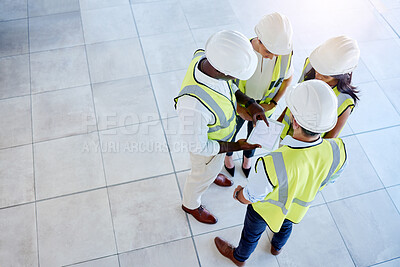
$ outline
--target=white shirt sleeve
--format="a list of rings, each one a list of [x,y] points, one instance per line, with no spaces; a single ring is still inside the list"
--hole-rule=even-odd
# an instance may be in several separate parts
[[[204,156],[210,156],[218,154],[220,149],[219,142],[209,139],[207,134],[209,129],[208,124],[214,124],[215,120],[214,115],[195,98],[190,96],[182,96],[179,100],[177,106],[177,112],[180,119],[180,129],[179,133],[181,138],[181,142],[186,143],[184,147],[187,147],[189,152]]]
[[[269,181],[262,162],[260,160],[258,163],[258,169],[257,167],[258,172],[252,171],[249,177],[248,183],[247,185],[243,190],[243,194],[244,198],[252,203],[254,203],[263,200],[269,193],[273,191],[273,187],[270,183]],[[256,168],[252,168],[252,170],[254,169]]]

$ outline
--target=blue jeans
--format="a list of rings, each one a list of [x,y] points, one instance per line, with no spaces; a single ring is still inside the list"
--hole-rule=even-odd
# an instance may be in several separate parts
[[[247,121],[243,119],[239,116],[237,114],[236,121],[236,132],[233,137],[231,141],[232,142],[234,142],[237,134],[245,122],[247,122],[247,138],[248,138],[253,128],[253,124],[252,121]],[[245,150],[244,149],[243,154],[246,158],[250,158],[254,156],[255,150],[255,149],[251,150]],[[228,156],[232,156],[233,154],[233,152],[227,152],[226,155]]]
[[[243,262],[247,260],[255,249],[262,234],[265,230],[267,225],[264,219],[253,209],[252,205],[248,205],[243,228],[240,241],[238,246],[234,252],[234,256],[236,260]],[[292,229],[292,222],[286,219],[285,219],[283,223],[279,232],[274,234],[271,243],[275,248],[276,250],[280,250],[284,246],[288,239],[291,233]]]

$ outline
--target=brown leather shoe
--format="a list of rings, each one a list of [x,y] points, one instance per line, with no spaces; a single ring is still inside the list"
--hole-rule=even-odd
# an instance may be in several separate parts
[[[194,218],[200,222],[208,224],[213,224],[217,223],[217,218],[213,216],[210,212],[201,205],[196,209],[193,210],[189,209],[182,205],[182,208],[186,213],[191,214]]]
[[[239,261],[234,258],[233,253],[235,249],[233,246],[224,240],[218,237],[215,237],[214,241],[216,246],[218,250],[221,254],[229,259],[237,266],[245,266],[245,262],[243,262]]]
[[[275,255],[276,256],[280,254],[281,252],[281,250],[277,250],[271,243],[271,254]]]
[[[233,185],[233,181],[231,180],[225,175],[221,173],[219,173],[214,181],[214,183],[220,186],[227,187],[231,186]]]

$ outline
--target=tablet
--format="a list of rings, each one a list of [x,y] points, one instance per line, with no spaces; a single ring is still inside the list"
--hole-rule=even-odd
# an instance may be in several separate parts
[[[248,143],[253,144],[261,144],[262,148],[269,151],[269,152],[274,150],[278,148],[279,144],[280,136],[284,128],[284,124],[272,119],[267,118],[269,124],[269,128],[263,120],[258,120],[255,127],[254,127],[247,140]]]

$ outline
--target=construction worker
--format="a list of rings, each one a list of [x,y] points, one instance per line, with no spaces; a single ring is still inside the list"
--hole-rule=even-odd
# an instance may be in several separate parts
[[[335,127],[328,132],[320,134],[325,138],[334,138],[338,137],[358,100],[356,87],[351,85],[352,73],[357,66],[359,60],[360,52],[357,42],[349,37],[343,36],[340,36],[329,39],[318,47],[311,53],[310,57],[306,59],[302,74],[299,81],[302,82],[306,80],[315,79],[321,80],[330,85],[338,100],[338,105],[337,109],[338,117],[338,121]],[[285,127],[281,135],[282,140],[288,134],[292,134],[293,130],[290,123],[290,109],[286,108],[282,113],[278,120],[284,123]]]
[[[194,54],[178,95],[175,99],[175,106],[182,126],[186,126],[181,137],[183,142],[188,144],[191,162],[191,172],[186,180],[183,192],[183,200],[182,209],[200,222],[204,223],[213,224],[217,222],[217,218],[201,205],[201,196],[213,181],[220,186],[230,186],[234,183],[224,175],[219,173],[222,168],[225,153],[229,151],[237,151],[245,149],[254,149],[260,146],[246,143],[244,139],[234,142],[230,142],[236,131],[236,101],[245,105],[247,112],[252,115],[253,120],[262,119],[267,123],[263,108],[252,99],[243,94],[232,83],[232,79],[248,79],[254,73],[257,63],[257,58],[250,44],[244,35],[235,31],[220,31],[211,36],[206,43],[205,50],[197,50]]]
[[[292,223],[299,223],[305,215],[316,194],[330,182],[334,181],[342,171],[346,161],[346,151],[342,139],[322,139],[320,133],[329,131],[335,127],[337,120],[337,98],[329,86],[324,82],[317,80],[310,80],[299,84],[288,91],[285,98],[288,106],[292,111],[291,118],[294,131],[293,136],[287,136],[282,142],[283,146],[266,156],[259,158],[256,163],[256,169],[262,166],[263,170],[251,177],[246,187],[238,186],[234,192],[234,198],[240,202],[248,205],[240,242],[237,248],[218,237],[214,239],[216,246],[220,253],[231,260],[238,266],[243,266],[256,247],[259,240],[267,225],[274,233],[271,243],[271,251],[272,255],[278,255],[291,234]]]
[[[255,27],[256,38],[249,40],[257,56],[258,60],[257,68],[254,74],[247,80],[234,81],[238,84],[240,90],[248,96],[256,100],[266,111],[266,117],[271,116],[275,110],[278,102],[284,94],[292,79],[293,68],[291,64],[292,52],[292,38],[293,32],[291,24],[289,20],[286,16],[279,13],[272,13],[263,17]],[[253,128],[252,120],[243,106],[238,105],[237,132],[238,132],[247,119],[247,138]],[[247,178],[251,168],[251,157],[253,157],[255,150],[245,150],[243,153],[242,170]],[[225,159],[225,168],[232,177],[235,172],[235,167],[232,156],[233,152],[228,152]]]

